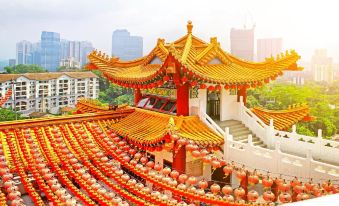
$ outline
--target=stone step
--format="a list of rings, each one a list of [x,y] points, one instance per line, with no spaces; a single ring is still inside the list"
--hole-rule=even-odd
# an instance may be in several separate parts
[[[230,128],[230,132],[234,132],[232,133],[236,132],[248,130],[250,130],[246,127],[237,127],[235,128]]]
[[[244,135],[248,136],[248,135],[253,133],[249,130],[244,130],[236,132],[230,131],[230,135],[231,134],[234,136],[244,136]]]
[[[221,121],[223,122],[218,121],[217,124],[222,128],[223,128],[229,127],[230,134],[232,135],[234,140],[243,143],[248,143],[248,137],[251,133],[252,137],[252,141],[253,145],[258,146],[265,148],[267,148],[267,147],[261,139],[254,134],[253,134],[251,130],[244,125],[241,121],[233,120],[228,120],[226,121]]]

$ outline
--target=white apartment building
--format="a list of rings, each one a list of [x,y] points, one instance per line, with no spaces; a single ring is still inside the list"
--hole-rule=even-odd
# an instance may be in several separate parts
[[[96,99],[99,94],[99,81],[98,76],[91,72],[51,72],[49,73],[37,73],[15,74],[4,74],[0,75],[0,97],[3,97],[10,88],[14,87],[12,97],[1,107],[12,108],[16,105],[17,110],[26,116],[33,112],[49,112],[57,115],[60,111],[60,108],[66,106],[75,107],[78,99],[82,97]],[[14,83],[12,86],[12,79]]]

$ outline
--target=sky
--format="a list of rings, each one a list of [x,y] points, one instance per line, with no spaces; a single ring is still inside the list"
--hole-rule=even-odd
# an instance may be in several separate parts
[[[156,44],[157,38],[164,38],[169,42],[177,39],[186,34],[186,25],[188,20],[193,20],[193,34],[207,42],[211,37],[216,36],[224,49],[230,51],[230,28],[252,27],[255,23],[255,38],[283,38],[283,49],[295,49],[302,57],[302,61],[309,61],[315,49],[326,48],[329,55],[339,62],[339,2],[332,0],[236,0],[232,1],[226,0],[0,0],[0,60],[15,58],[16,42],[23,40],[39,42],[41,31],[52,31],[61,33],[61,39],[91,41],[95,48],[111,54],[111,40],[112,32],[117,29],[127,29],[134,35],[142,36],[144,40],[144,54],[148,53]]]

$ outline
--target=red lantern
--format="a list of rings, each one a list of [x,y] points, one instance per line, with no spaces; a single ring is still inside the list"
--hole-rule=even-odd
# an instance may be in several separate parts
[[[215,87],[211,85],[211,86],[208,87],[209,92],[210,91],[214,91],[215,89]]]
[[[222,192],[224,195],[228,195],[232,194],[233,190],[231,186],[227,185],[226,185],[222,188]]]
[[[211,163],[212,167],[215,169],[221,167],[220,161],[216,160],[213,160]]]
[[[233,166],[228,164],[229,165],[227,165],[223,168],[223,172],[224,172],[226,177],[231,174],[233,170]]]
[[[234,202],[234,197],[232,195],[228,194],[226,195],[224,195],[223,199],[229,202]]]
[[[199,187],[204,190],[205,189],[208,187],[208,182],[204,180],[200,180],[202,181],[199,181]]]
[[[199,158],[201,154],[198,150],[193,150],[195,151],[191,151],[193,152],[191,153],[193,157],[198,158]]]
[[[185,174],[181,174],[178,179],[179,179],[179,182],[184,183],[185,183],[188,178],[189,177]]]
[[[275,200],[275,196],[273,192],[271,191],[267,191],[263,193],[263,198],[265,201],[269,203],[274,201]]]
[[[250,191],[249,191],[247,195],[248,201],[252,202],[256,202],[257,198],[258,200],[259,195],[257,191],[253,190],[252,190]]]
[[[308,194],[304,193],[299,193],[296,198],[297,201],[300,201],[309,199],[310,197]]]
[[[198,182],[197,181],[196,177],[194,177],[192,176],[188,178],[187,183],[191,185],[194,185]]]
[[[181,79],[182,83],[185,84],[188,80],[189,79],[185,76],[184,75]]]
[[[245,190],[241,187],[239,187],[235,189],[234,192],[235,195],[237,199],[242,199],[245,195]]]
[[[221,86],[220,85],[216,85],[215,87],[215,91],[216,90],[220,91],[221,90]]]
[[[165,176],[166,175],[170,174],[171,170],[169,167],[165,167],[167,168],[162,169],[162,172]]]
[[[158,162],[154,167],[155,170],[159,172],[160,171],[162,170],[162,167]]]
[[[214,183],[215,184],[212,184],[210,188],[213,194],[215,194],[219,193],[221,188],[220,187],[218,184]]]
[[[250,185],[254,185],[258,184],[259,180],[259,179],[258,175],[254,174],[252,174],[248,177],[248,181]]]
[[[170,77],[166,75],[166,76],[163,77],[163,80],[165,83],[169,81],[170,79]]]
[[[236,173],[236,176],[239,181],[243,180],[246,176],[246,172],[245,171],[241,169],[242,170],[238,170]]]
[[[197,85],[197,81],[191,81],[190,85],[192,86],[190,87],[195,87]]]
[[[300,185],[297,185],[293,187],[293,191],[298,194],[302,193],[304,190],[305,189],[304,186]]]
[[[282,203],[286,203],[291,202],[292,199],[290,194],[286,192],[284,192],[280,194],[279,197],[279,201]]]
[[[298,185],[299,185],[300,187],[301,183],[297,178],[296,176],[291,182],[290,184],[293,188],[294,187]]]
[[[273,185],[273,181],[270,177],[266,177],[262,179],[262,184],[264,187],[265,188],[269,188]]]
[[[206,89],[207,86],[205,84],[201,84],[200,87],[200,89]]]
[[[179,172],[175,170],[173,170],[173,172],[172,170],[170,174],[171,178],[176,179],[178,178],[179,174]]]
[[[312,181],[311,179],[310,181],[304,184],[306,190],[309,192],[313,191],[313,188],[316,186]]]
[[[290,190],[290,184],[285,182],[284,182],[279,185],[278,186],[279,191],[286,192]]]
[[[207,155],[206,157],[205,155],[202,159],[203,162],[206,163],[211,163],[212,159],[211,156]]]

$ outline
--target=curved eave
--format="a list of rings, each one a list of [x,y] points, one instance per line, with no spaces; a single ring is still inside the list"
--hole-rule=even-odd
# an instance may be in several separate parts
[[[270,118],[274,120],[273,121],[275,129],[282,130],[286,130],[292,127],[293,124],[295,124],[300,121],[304,120],[309,114],[309,107],[305,105],[306,106],[300,106],[292,108],[285,110],[268,110],[260,107],[256,107],[251,109],[253,113],[259,117],[265,124],[269,125]]]

